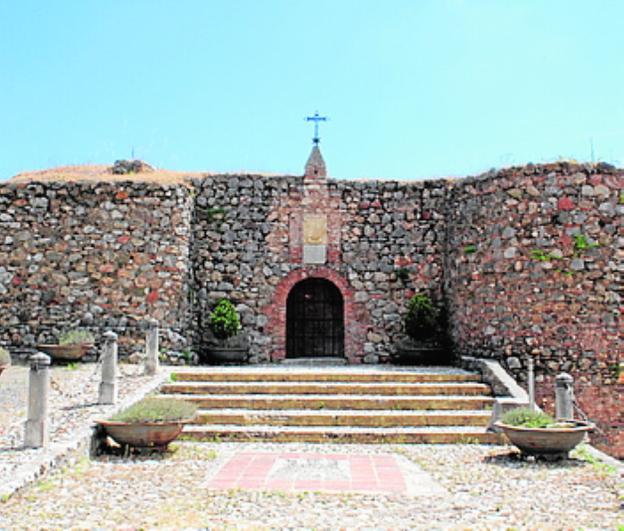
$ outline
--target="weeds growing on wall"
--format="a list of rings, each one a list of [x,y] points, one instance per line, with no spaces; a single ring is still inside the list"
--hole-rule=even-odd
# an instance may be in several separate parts
[[[587,237],[584,234],[580,233],[575,235],[574,236],[574,247],[575,251],[579,254],[587,250],[594,248],[599,247],[600,243],[594,242],[590,243]]]

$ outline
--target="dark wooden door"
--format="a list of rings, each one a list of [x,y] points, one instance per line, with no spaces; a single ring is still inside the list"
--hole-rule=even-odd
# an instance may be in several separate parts
[[[324,279],[312,278],[297,283],[292,289],[287,300],[287,357],[291,358],[302,357],[344,357],[344,303],[341,293],[334,284]]]

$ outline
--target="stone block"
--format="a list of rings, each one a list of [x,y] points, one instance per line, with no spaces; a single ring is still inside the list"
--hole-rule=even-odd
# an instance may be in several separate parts
[[[327,257],[327,245],[303,245],[303,260],[305,264],[325,264]]]

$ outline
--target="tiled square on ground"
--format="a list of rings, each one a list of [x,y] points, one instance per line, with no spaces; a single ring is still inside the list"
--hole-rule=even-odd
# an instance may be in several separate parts
[[[275,453],[259,452],[235,452],[206,484],[208,488],[220,489],[225,488],[258,489],[295,491],[304,490],[335,492],[398,494],[417,496],[444,494],[445,490],[417,465],[403,457],[391,454],[363,455],[279,452]]]
[[[346,480],[351,480],[350,462],[345,458],[339,459],[334,457],[314,456],[310,458],[304,456],[296,457],[287,457],[277,456],[269,473],[269,479],[289,479],[303,481],[323,480],[325,481]]]

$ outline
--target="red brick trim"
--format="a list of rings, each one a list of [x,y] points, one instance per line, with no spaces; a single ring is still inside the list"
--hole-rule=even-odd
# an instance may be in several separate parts
[[[271,303],[260,310],[268,319],[267,332],[271,339],[272,344],[270,354],[271,361],[278,361],[286,358],[286,308],[288,295],[296,283],[308,278],[321,278],[332,282],[342,294],[344,302],[345,343],[345,355],[350,363],[361,363],[364,356],[364,345],[367,329],[371,326],[369,314],[363,303],[354,302],[354,290],[345,278],[337,272],[324,266],[308,266],[293,271],[281,280],[275,289]]]

